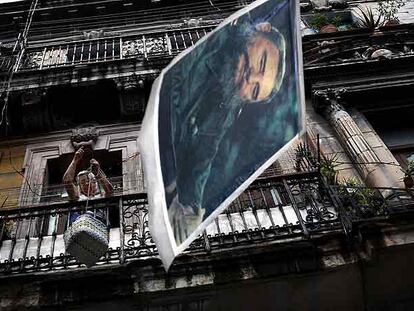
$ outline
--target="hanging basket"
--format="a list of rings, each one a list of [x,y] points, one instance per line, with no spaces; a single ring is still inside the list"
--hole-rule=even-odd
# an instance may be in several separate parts
[[[104,255],[108,248],[109,240],[108,228],[103,222],[95,218],[90,213],[86,213],[79,216],[69,227],[64,234],[64,239],[66,252],[76,258],[79,262],[84,264],[88,267],[92,266]]]

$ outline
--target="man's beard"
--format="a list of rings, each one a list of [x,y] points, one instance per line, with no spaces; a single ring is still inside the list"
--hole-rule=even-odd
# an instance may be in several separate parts
[[[222,74],[220,75],[220,79],[219,84],[223,86],[223,94],[225,98],[230,98],[235,96],[239,96],[238,94],[241,86],[245,79],[245,74],[247,71],[243,73],[242,79],[236,83],[236,73],[241,55],[244,55],[246,62],[243,70],[249,70],[249,65],[247,57],[247,53],[244,48],[241,52],[240,49],[235,50],[233,49],[232,53],[226,54],[222,60],[223,66],[221,69]]]

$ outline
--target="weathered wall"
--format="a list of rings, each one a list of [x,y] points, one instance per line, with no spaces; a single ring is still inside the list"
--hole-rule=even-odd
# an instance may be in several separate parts
[[[6,147],[0,148],[0,207],[4,207],[15,206],[17,202],[19,193],[18,191],[21,185],[23,179],[21,175],[25,152],[25,147],[23,144],[22,146],[12,147]]]
[[[9,278],[6,283],[0,280],[0,309],[5,310],[19,310],[43,308],[47,307],[51,310],[144,310],[149,311],[174,310],[232,310],[236,311],[299,310],[412,310],[414,306],[414,269],[412,265],[414,258],[414,241],[413,226],[408,226],[403,232],[391,229],[380,233],[376,230],[365,232],[363,241],[352,246],[339,237],[330,240],[322,239],[313,244],[300,243],[288,250],[270,246],[250,254],[248,250],[227,252],[217,258],[213,256],[181,257],[167,275],[164,271],[158,258],[135,262],[125,266],[111,269],[82,269],[75,273],[58,273]]]

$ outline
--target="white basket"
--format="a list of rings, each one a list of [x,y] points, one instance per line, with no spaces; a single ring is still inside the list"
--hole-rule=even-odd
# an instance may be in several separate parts
[[[64,233],[64,239],[66,252],[76,258],[79,262],[84,264],[88,267],[92,266],[104,255],[108,248],[109,240],[108,228],[105,224],[88,213],[79,216]]]

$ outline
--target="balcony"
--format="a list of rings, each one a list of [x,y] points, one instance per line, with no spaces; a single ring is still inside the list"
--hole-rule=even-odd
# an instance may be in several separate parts
[[[328,185],[317,169],[316,159],[305,146],[299,145],[296,149],[290,150],[273,165],[208,226],[204,232],[184,253],[192,256],[205,255],[243,248],[252,250],[272,245],[276,247],[300,245],[304,243],[316,243],[317,239],[341,236],[352,241],[366,227],[384,226],[393,222],[403,221],[413,215],[414,191],[406,189],[337,186]],[[63,235],[67,227],[71,213],[86,211],[86,202],[67,202],[62,184],[49,187],[38,188],[39,192],[22,193],[16,190],[14,198],[10,195],[0,212],[0,275],[23,274],[50,271],[68,271],[85,267],[69,255],[65,253]],[[157,250],[151,238],[148,227],[148,209],[146,192],[137,193],[135,189],[128,189],[120,176],[110,179],[116,188],[113,196],[89,201],[87,210],[96,213],[97,210],[106,210],[110,239],[108,252],[99,260],[95,268],[116,267],[129,262],[157,257]],[[145,190],[141,183],[139,188]]]
[[[236,247],[257,247],[272,243],[294,243],[298,241],[308,240],[317,235],[333,232],[341,231],[341,223],[337,216],[337,206],[331,192],[321,183],[317,173],[314,171],[282,176],[260,179],[239,197],[230,207],[208,226],[203,235],[190,246],[187,252],[193,254],[214,252]],[[63,233],[67,225],[70,214],[74,212],[86,212],[85,202],[56,202],[46,205],[41,204],[15,209],[0,209],[0,274],[13,274],[77,269],[83,267],[64,251]],[[135,260],[157,256],[157,251],[149,233],[147,216],[148,212],[146,194],[121,195],[89,201],[88,210],[95,212],[100,209],[106,209],[107,223],[110,228],[110,239],[109,248],[105,256],[97,263],[98,267],[119,265]]]
[[[117,61],[125,59],[134,59],[142,62],[155,61],[158,59],[171,59],[182,51],[191,46],[208,33],[214,29],[214,25],[197,27],[183,28],[173,30],[153,32],[138,35],[119,37],[111,37],[71,42],[64,44],[53,44],[28,47],[18,70],[39,70],[96,63]],[[7,63],[11,63],[11,57],[4,59],[0,59],[0,67],[1,71],[6,71],[8,67]]]

